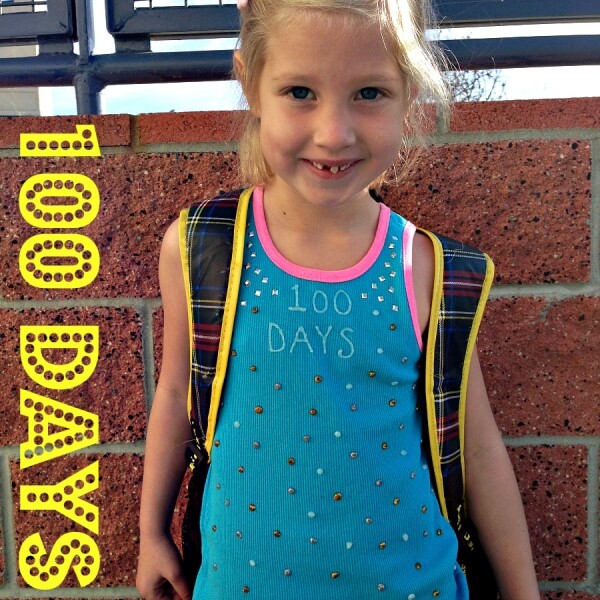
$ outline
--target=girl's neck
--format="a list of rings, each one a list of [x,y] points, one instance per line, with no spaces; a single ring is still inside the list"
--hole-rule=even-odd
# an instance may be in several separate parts
[[[299,266],[316,269],[335,271],[353,267],[366,255],[373,243],[379,222],[380,206],[367,194],[357,202],[347,203],[338,207],[327,207],[279,202],[272,189],[266,188],[263,198],[264,214],[268,232],[273,244],[279,253],[289,261]]]
[[[359,233],[363,230],[372,231],[376,226],[379,213],[379,206],[366,190],[352,199],[338,204],[333,203],[322,205],[312,203],[290,197],[276,186],[266,185],[263,189],[263,199],[267,223],[272,234],[277,229],[283,229],[286,234],[295,234],[317,238],[324,235],[347,234],[351,232]]]

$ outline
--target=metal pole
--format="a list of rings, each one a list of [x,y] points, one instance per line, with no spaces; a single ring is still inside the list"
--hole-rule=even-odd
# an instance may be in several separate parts
[[[87,0],[76,0],[76,23],[79,48],[78,73],[75,77],[73,83],[75,90],[78,114],[101,114],[101,109],[100,93],[104,86],[90,71],[91,53],[93,46],[93,22],[90,17],[91,11]]]

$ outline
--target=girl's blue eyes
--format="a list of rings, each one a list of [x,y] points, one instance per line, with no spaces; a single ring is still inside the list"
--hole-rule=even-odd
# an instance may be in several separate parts
[[[309,88],[298,86],[290,88],[289,95],[296,100],[306,100],[313,97],[313,92]],[[376,100],[381,94],[380,89],[373,87],[366,87],[361,89],[360,89],[357,95],[362,100]]]
[[[378,89],[373,87],[368,87],[360,90],[359,93],[361,99],[366,100],[373,100],[379,97],[380,93]]]
[[[311,92],[308,88],[296,86],[296,87],[291,88],[289,92],[292,97],[297,100],[304,100],[308,98],[311,94]]]

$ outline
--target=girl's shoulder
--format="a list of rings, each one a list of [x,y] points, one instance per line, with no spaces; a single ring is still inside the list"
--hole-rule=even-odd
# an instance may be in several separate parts
[[[412,278],[418,317],[421,333],[425,332],[429,321],[433,289],[435,268],[434,261],[434,250],[432,242],[428,236],[417,231],[413,238],[412,259]]]

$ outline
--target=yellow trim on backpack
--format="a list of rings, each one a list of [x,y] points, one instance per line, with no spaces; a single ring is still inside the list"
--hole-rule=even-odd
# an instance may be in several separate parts
[[[192,307],[189,263],[187,243],[187,222],[189,211],[189,207],[180,211],[178,226],[178,230],[179,250],[182,267],[187,308],[188,316],[189,349],[190,355],[190,369],[188,387],[187,407],[188,411],[188,416],[192,414],[192,381],[191,358],[193,350],[193,324]]]
[[[247,217],[249,203],[253,189],[247,189],[242,192],[239,199],[233,236],[232,251],[226,299],[224,308],[221,333],[217,355],[215,376],[212,384],[211,397],[206,434],[205,446],[209,459],[212,447],[226,370],[229,357],[242,270]]]
[[[434,479],[441,510],[444,517],[448,520],[448,514],[445,497],[438,441],[434,395],[434,380],[435,348],[439,320],[440,306],[443,300],[443,287],[444,271],[443,248],[441,243],[435,235],[427,230],[419,229],[419,231],[426,234],[432,242],[434,251],[434,268],[433,287],[425,359],[425,400],[427,416],[428,435],[431,454],[431,464],[434,475]]]
[[[466,411],[468,380],[472,357],[475,348],[478,332],[484,312],[488,296],[492,286],[495,266],[489,256],[485,253],[486,265],[486,272],[477,307],[473,320],[465,353],[461,383],[459,406],[459,430],[461,454],[461,468],[463,480],[463,489],[466,498],[466,471],[464,459]],[[467,514],[466,501],[465,504],[465,514]]]

